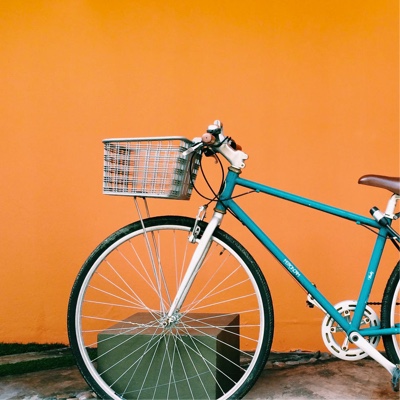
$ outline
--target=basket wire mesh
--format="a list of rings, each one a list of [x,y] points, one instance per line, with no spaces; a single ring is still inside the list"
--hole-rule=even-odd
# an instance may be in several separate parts
[[[104,141],[104,165],[103,194],[165,198],[189,200],[200,163],[201,154],[194,152],[184,157],[182,153],[192,145],[191,141],[183,137],[159,137],[157,138],[110,139]]]

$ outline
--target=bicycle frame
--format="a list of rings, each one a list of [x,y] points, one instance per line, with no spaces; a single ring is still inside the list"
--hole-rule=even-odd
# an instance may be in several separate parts
[[[249,180],[240,178],[237,173],[230,170],[227,176],[226,185],[216,209],[223,211],[230,209],[239,219],[294,278],[345,331],[348,335],[354,331],[359,332],[366,336],[379,336],[385,334],[400,334],[400,328],[381,329],[376,327],[367,329],[360,329],[362,317],[369,298],[382,254],[386,243],[387,229],[381,226],[373,219],[318,202],[280,190]],[[379,231],[361,289],[352,321],[348,323],[317,288],[300,270],[273,242],[256,224],[231,197],[235,186],[239,186],[286,200],[320,211],[364,225],[379,229]]]
[[[198,251],[194,255],[188,268],[188,272],[183,281],[168,314],[169,318],[173,319],[175,314],[180,308],[205,255],[204,251],[214,230],[220,223],[227,209],[231,210],[235,215],[294,278],[316,301],[326,313],[332,317],[341,327],[353,343],[357,342],[357,346],[365,352],[393,374],[396,366],[388,360],[363,337],[400,334],[400,326],[384,329],[379,327],[367,328],[361,328],[362,317],[369,298],[388,235],[388,230],[380,225],[376,220],[322,203],[318,202],[239,177],[240,170],[230,167],[225,181],[225,185],[217,203],[213,217],[199,242]],[[374,228],[379,231],[361,289],[352,320],[345,319],[317,288],[300,270],[274,243],[234,200],[232,195],[234,190],[237,186],[276,197],[348,220]]]

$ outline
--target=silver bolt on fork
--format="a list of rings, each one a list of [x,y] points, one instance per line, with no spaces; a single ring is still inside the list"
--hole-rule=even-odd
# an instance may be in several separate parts
[[[206,215],[207,207],[209,206],[205,205],[203,205],[199,207],[199,209],[198,213],[196,217],[195,223],[191,231],[188,239],[190,243],[195,243],[197,239],[201,232],[201,228],[198,225],[199,221],[203,221]]]

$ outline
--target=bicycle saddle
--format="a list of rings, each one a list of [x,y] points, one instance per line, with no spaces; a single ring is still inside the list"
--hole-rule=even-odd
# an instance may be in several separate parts
[[[386,189],[397,195],[400,195],[400,177],[392,177],[377,175],[363,175],[358,181],[359,184],[362,184],[381,188]]]

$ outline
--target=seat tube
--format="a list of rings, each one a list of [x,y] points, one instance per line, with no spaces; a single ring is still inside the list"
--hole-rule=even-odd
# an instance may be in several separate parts
[[[360,326],[361,322],[371,291],[376,275],[383,251],[386,243],[386,239],[387,231],[385,228],[381,228],[378,235],[370,260],[360,293],[356,308],[354,314],[353,319],[351,324],[358,329]]]

